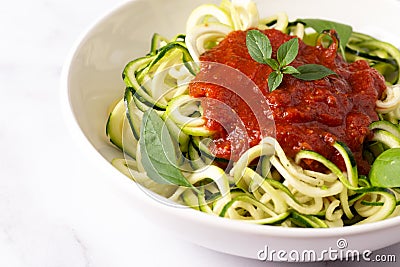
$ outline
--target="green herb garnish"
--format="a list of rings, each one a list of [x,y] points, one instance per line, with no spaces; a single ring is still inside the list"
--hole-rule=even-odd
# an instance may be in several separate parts
[[[370,181],[372,186],[382,187],[387,188],[400,187],[400,148],[390,148],[379,155],[375,160],[371,168],[369,176]]]
[[[288,65],[294,61],[298,54],[299,47],[298,38],[293,38],[281,45],[277,51],[277,59],[271,58],[272,52],[272,47],[270,41],[267,36],[257,30],[251,30],[247,32],[246,39],[246,46],[251,57],[256,61],[260,63],[269,65],[274,70],[268,77],[268,86],[271,93],[275,89],[281,84],[284,74],[292,75],[298,79],[309,81],[313,80],[317,80],[332,74],[336,74],[335,72],[324,66],[316,64],[308,64],[302,65],[297,68]]]
[[[318,64],[306,64],[298,67],[297,69],[299,73],[297,74],[291,74],[295,77],[302,80],[308,81],[317,80],[330,75],[333,74],[337,74],[331,70],[330,69]]]
[[[352,27],[348,25],[340,23],[327,20],[315,19],[299,19],[295,21],[298,22],[305,24],[308,27],[313,28],[316,32],[321,33],[325,31],[326,30],[334,29],[336,32],[339,38],[339,46],[343,57],[344,55],[345,57],[345,48],[351,36],[352,32]]]
[[[171,184],[195,188],[186,178],[182,173],[177,166],[177,160],[175,146],[165,123],[151,107],[144,113],[141,128],[141,137],[139,140],[141,157],[142,157],[141,161],[148,177],[157,182],[163,184]]]

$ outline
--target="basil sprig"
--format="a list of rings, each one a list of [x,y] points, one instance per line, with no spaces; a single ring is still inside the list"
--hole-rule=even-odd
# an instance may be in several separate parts
[[[268,83],[269,91],[271,92],[277,88],[281,83],[283,79],[283,75],[286,74],[291,75],[298,79],[309,81],[313,80],[317,80],[332,74],[336,74],[336,73],[323,65],[313,64],[308,64],[302,65],[297,68],[288,65],[294,61],[298,54],[299,47],[298,38],[293,38],[281,45],[277,51],[277,59],[271,58],[272,52],[272,47],[269,38],[258,30],[251,30],[247,32],[246,39],[246,46],[251,57],[256,61],[260,63],[269,65],[274,70],[268,77]]]
[[[143,166],[147,174],[147,176],[156,182],[163,184],[170,184],[194,188],[193,186],[182,173],[177,166],[177,160],[175,146],[165,123],[156,112],[151,108],[144,113],[142,122],[139,142],[140,146],[141,160]]]

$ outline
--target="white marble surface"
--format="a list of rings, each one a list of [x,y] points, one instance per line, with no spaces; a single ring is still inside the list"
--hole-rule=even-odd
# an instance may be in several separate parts
[[[20,0],[8,2],[1,10],[0,21],[0,126],[0,239],[0,266],[15,267],[81,267],[173,266],[293,266],[289,264],[267,263],[220,254],[177,239],[136,213],[130,205],[99,181],[102,175],[85,156],[80,154],[79,148],[72,139],[64,122],[60,108],[59,81],[62,65],[71,46],[78,37],[93,21],[124,0],[81,1],[73,0]],[[400,262],[400,244],[377,252],[383,254],[395,254]],[[340,266],[340,262],[300,264],[306,266]],[[362,263],[363,266],[396,266],[396,264],[370,264]],[[360,263],[346,263],[345,266],[358,266]]]

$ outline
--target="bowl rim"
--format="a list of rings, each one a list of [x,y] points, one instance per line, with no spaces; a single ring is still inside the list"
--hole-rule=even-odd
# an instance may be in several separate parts
[[[240,232],[257,235],[263,235],[273,237],[300,238],[320,238],[350,236],[373,232],[397,226],[400,226],[400,216],[386,219],[381,221],[364,224],[332,228],[293,228],[265,225],[260,225],[214,216],[189,208],[177,208],[169,205],[161,204],[149,196],[136,186],[132,186],[133,182],[121,173],[108,162],[95,148],[84,134],[75,116],[70,97],[69,82],[70,74],[74,59],[78,53],[80,48],[91,33],[100,24],[116,14],[116,13],[140,0],[131,0],[126,2],[120,3],[100,16],[82,31],[74,42],[64,61],[60,77],[60,87],[59,100],[64,120],[71,135],[79,147],[89,148],[85,150],[99,166],[105,166],[103,176],[112,182],[119,183],[119,186],[126,187],[137,197],[146,205],[159,210],[165,213],[170,213],[180,218],[202,224],[206,224],[212,227],[225,229],[236,232]],[[119,177],[118,182],[115,178]]]

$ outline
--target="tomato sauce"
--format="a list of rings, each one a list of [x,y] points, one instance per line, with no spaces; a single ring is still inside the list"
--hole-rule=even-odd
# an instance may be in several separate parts
[[[275,91],[269,93],[267,76],[273,71],[268,65],[258,63],[251,58],[246,47],[246,31],[236,31],[231,33],[215,47],[201,55],[202,66],[199,74],[189,87],[191,96],[218,100],[230,107],[242,121],[242,130],[238,130],[238,125],[228,126],[230,116],[225,109],[218,108],[204,101],[203,106],[205,117],[207,117],[207,127],[214,131],[212,152],[218,157],[228,159],[236,159],[243,153],[245,146],[239,147],[232,145],[242,143],[246,139],[249,147],[254,146],[265,136],[269,134],[275,134],[278,141],[289,157],[294,157],[298,151],[306,149],[316,151],[335,163],[343,170],[345,169],[343,160],[332,145],[336,140],[346,143],[353,153],[357,163],[360,173],[366,174],[369,170],[369,164],[362,158],[363,142],[371,136],[368,126],[372,121],[379,120],[375,111],[375,103],[381,96],[386,87],[383,76],[369,66],[366,61],[357,61],[353,63],[346,63],[337,51],[337,45],[333,44],[328,47],[318,46],[308,46],[299,39],[299,52],[297,57],[290,65],[297,67],[301,65],[311,63],[323,65],[338,73],[315,81],[305,81],[297,79],[290,75],[284,75],[283,81]],[[259,89],[264,97],[250,97],[251,101],[245,100],[233,90],[215,83],[205,82],[204,77],[216,76],[215,69],[206,66],[206,62],[215,62],[230,66],[246,75]],[[267,103],[275,123],[274,133],[262,130],[271,127],[260,124],[259,120],[254,111],[261,106],[263,101]],[[272,58],[276,58],[276,52],[279,46],[293,37],[276,30],[270,29],[262,32],[269,37],[273,50]],[[240,89],[250,95],[255,91],[247,85],[242,85]],[[314,162],[302,162],[310,168],[317,170],[321,167]],[[235,81],[235,77],[220,72],[219,76],[226,80]]]

